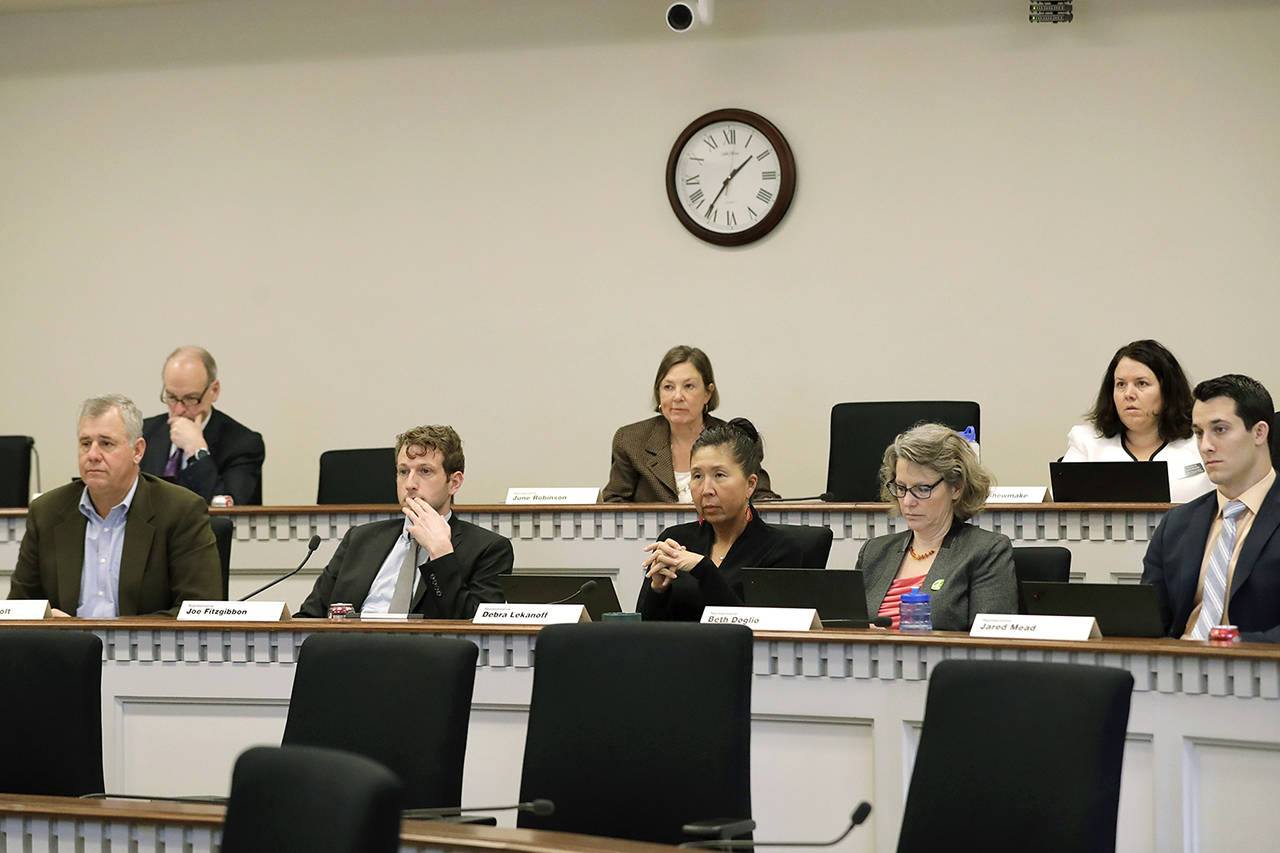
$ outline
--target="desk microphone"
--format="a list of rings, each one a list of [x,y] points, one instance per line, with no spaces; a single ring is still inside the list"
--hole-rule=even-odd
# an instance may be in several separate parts
[[[526,802],[506,805],[483,807],[464,806],[408,809],[402,811],[400,816],[404,819],[436,819],[455,816],[465,812],[489,812],[515,810],[533,814],[537,816],[548,816],[553,814],[555,810],[554,803],[547,799],[536,799]]]
[[[557,601],[550,602],[551,605],[557,605],[567,603],[581,595],[588,593],[594,590],[598,587],[598,583],[594,578],[583,583],[575,592],[568,596]]]
[[[872,810],[870,803],[863,801],[856,807],[851,816],[849,824],[837,838],[826,842],[798,842],[794,841],[778,842],[764,842],[747,839],[712,839],[681,843],[680,848],[690,848],[720,850],[748,850],[760,847],[829,847],[839,844],[851,833],[854,828],[864,822]]]
[[[319,546],[321,539],[319,535],[313,535],[309,541],[307,553],[297,568],[273,580],[251,593],[238,600],[242,602],[248,600],[299,572],[305,565],[311,556]]]

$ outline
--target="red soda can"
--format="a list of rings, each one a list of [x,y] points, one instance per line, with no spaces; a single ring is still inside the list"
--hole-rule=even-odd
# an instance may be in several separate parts
[[[353,617],[355,613],[355,609],[352,603],[331,603],[328,608],[328,619],[333,620],[343,620]]]
[[[1209,634],[1209,642],[1213,644],[1226,645],[1234,644],[1239,642],[1240,636],[1237,626],[1231,625],[1220,625],[1211,627]]]

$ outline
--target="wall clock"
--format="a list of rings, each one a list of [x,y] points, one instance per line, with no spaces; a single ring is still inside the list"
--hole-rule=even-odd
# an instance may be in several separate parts
[[[671,150],[666,167],[667,194],[673,210],[683,226],[700,239],[722,246],[738,246],[758,240],[778,225],[792,201],[796,184],[796,162],[785,138],[775,125],[760,115],[743,109],[720,109],[693,120],[677,138]]]

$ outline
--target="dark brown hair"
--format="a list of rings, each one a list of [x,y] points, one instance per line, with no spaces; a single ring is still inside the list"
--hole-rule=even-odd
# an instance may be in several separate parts
[[[1191,411],[1193,403],[1190,385],[1182,368],[1171,352],[1156,340],[1145,339],[1132,342],[1117,350],[1104,374],[1094,406],[1086,416],[1103,436],[1110,438],[1123,433],[1125,428],[1116,409],[1114,395],[1115,371],[1120,360],[1126,358],[1139,362],[1151,370],[1158,382],[1162,400],[1158,423],[1160,438],[1167,442],[1191,437]]]
[[[696,369],[706,387],[710,388],[715,383],[713,371],[709,358],[701,349],[684,345],[679,345],[669,349],[660,362],[653,385],[653,399],[654,411],[661,412],[660,387],[663,379],[674,366],[683,363],[689,363]],[[718,407],[719,403],[718,389],[712,388],[709,399],[702,413],[704,415]]]

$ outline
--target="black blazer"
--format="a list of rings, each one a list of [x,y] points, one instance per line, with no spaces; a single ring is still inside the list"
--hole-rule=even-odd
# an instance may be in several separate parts
[[[222,598],[220,562],[206,507],[194,494],[154,477],[141,473],[126,521],[117,598],[120,616],[174,615],[184,600],[218,600]],[[86,520],[78,506],[85,484],[76,481],[48,491],[31,503],[17,564],[10,586],[9,599],[49,599],[52,606],[74,616],[78,606],[83,567]]]
[[[709,556],[714,542],[714,531],[711,525],[692,522],[667,528],[658,535],[659,540],[672,539],[704,558],[690,571],[680,573],[662,594],[653,592],[647,579],[643,580],[636,608],[645,620],[699,621],[704,606],[737,606],[743,603],[742,568],[798,567],[803,565],[803,550],[799,542],[778,527],[767,524],[753,511],[753,518],[730,548],[720,565],[716,566]]]
[[[454,552],[424,564],[425,577],[415,596],[411,610],[428,618],[471,619],[481,603],[498,603],[504,600],[497,576],[513,571],[513,550],[509,539],[460,519],[455,512],[449,519]],[[348,602],[361,609],[379,570],[404,528],[404,518],[395,518],[351,527],[296,615],[304,617],[326,617],[331,602]]]
[[[612,460],[609,480],[602,493],[601,500],[605,502],[636,502],[641,503],[678,502],[678,493],[670,447],[671,439],[669,422],[660,414],[646,420],[621,427],[616,431],[612,445]],[[779,499],[779,495],[772,491],[769,475],[762,469],[759,474],[754,499],[761,500]],[[707,414],[704,418],[704,429],[724,424],[723,420]]]
[[[204,437],[209,447],[209,457],[191,464],[179,471],[176,482],[200,495],[208,503],[214,495],[229,494],[237,505],[262,505],[262,466],[266,452],[262,436],[214,408],[203,429]],[[157,415],[144,420],[143,431],[146,447],[140,468],[147,473],[162,477],[172,448],[169,437],[168,415]]]
[[[1155,588],[1167,636],[1181,637],[1193,609],[1209,530],[1218,510],[1216,489],[1191,502],[1171,509],[1157,527],[1144,557],[1142,582],[1150,584]],[[1280,518],[1280,485],[1274,484],[1265,498],[1245,540],[1233,576],[1227,604],[1227,616],[1240,630],[1242,639],[1265,642],[1280,642],[1280,536],[1276,536]]]

